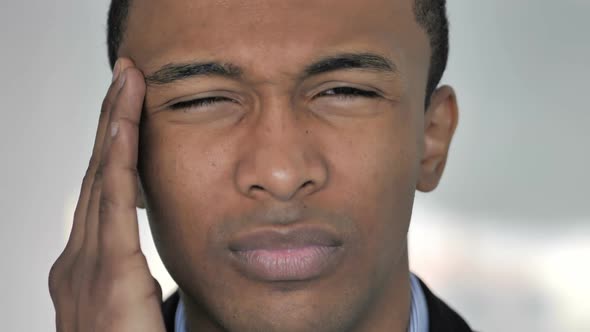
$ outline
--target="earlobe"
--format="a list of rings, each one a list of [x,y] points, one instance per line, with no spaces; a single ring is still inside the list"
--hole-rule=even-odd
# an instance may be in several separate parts
[[[417,189],[424,192],[428,192],[434,190],[437,186],[442,176],[446,162],[451,141],[458,123],[458,109],[456,97],[454,90],[449,86],[441,86],[432,94],[430,105],[427,110],[424,119],[424,148],[420,168],[420,177],[417,184]]]

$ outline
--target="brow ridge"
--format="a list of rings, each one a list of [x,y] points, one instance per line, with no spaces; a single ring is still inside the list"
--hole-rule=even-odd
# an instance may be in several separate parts
[[[342,70],[358,69],[394,73],[397,71],[397,67],[392,61],[380,55],[366,52],[359,53],[341,53],[324,57],[305,67],[301,78],[303,79],[331,72]],[[177,81],[200,76],[218,76],[235,79],[240,78],[243,74],[243,70],[238,66],[234,64],[217,62],[211,62],[177,63],[170,63],[162,67],[145,78],[147,85],[162,85],[172,83]]]
[[[304,76],[307,77],[339,70],[354,69],[372,70],[380,72],[390,72],[392,73],[397,71],[396,65],[388,59],[378,54],[364,52],[362,53],[342,53],[325,57],[306,67],[304,71]]]
[[[218,76],[232,78],[237,78],[241,76],[243,72],[242,69],[235,65],[227,63],[213,62],[196,62],[192,63],[183,63],[177,64],[171,63],[164,66],[155,72],[145,77],[145,80],[148,85],[159,85],[171,83],[180,80],[191,78],[197,76]]]

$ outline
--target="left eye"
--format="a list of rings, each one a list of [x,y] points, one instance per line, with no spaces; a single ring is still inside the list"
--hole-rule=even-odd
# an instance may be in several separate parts
[[[231,102],[235,103],[236,101],[232,99],[224,97],[218,96],[208,97],[179,102],[172,105],[169,107],[173,110],[179,110],[184,109],[204,107],[219,103],[227,102]]]
[[[356,88],[350,87],[336,87],[319,93],[316,97],[322,97],[326,96],[331,97],[333,96],[339,98],[353,98],[357,97],[374,98],[379,97],[379,94],[373,91],[364,90]]]

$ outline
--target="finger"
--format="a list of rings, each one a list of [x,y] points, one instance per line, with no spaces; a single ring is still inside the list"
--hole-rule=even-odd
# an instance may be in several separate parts
[[[145,93],[145,84],[143,76],[140,71],[135,68],[128,68],[122,75],[125,79],[125,84],[113,108],[110,124],[109,134],[105,140],[105,149],[103,153],[102,186],[100,195],[99,220],[99,244],[102,257],[119,257],[139,253],[140,249],[136,209],[137,191],[137,178],[138,130]]]
[[[92,217],[92,214],[97,215],[89,210],[98,211],[98,204],[92,204],[93,198],[98,201],[100,197],[100,167],[103,162],[104,148],[107,141],[109,126],[112,116],[112,111],[120,94],[122,86],[122,74],[127,68],[135,66],[131,59],[121,58],[117,61],[113,77],[113,82],[109,91],[108,98],[105,98],[101,112],[102,121],[96,138],[89,168],[84,180],[86,185],[83,189],[79,203],[79,215],[75,215],[82,231],[77,242],[88,242],[89,251],[94,252],[97,240],[97,217]]]
[[[129,61],[118,61],[113,70],[113,82],[110,86],[104,99],[102,104],[91,157],[89,164],[84,177],[82,183],[77,205],[75,211],[70,236],[63,253],[66,253],[78,251],[82,244],[84,238],[85,228],[85,222],[91,190],[92,184],[94,180],[94,176],[99,164],[106,130],[108,126],[112,105],[119,91],[118,87],[115,80],[122,70],[129,66]]]
[[[156,289],[156,293],[160,302],[163,300],[163,293],[162,288],[160,284],[157,279],[153,277],[153,281]]]
[[[86,222],[86,217],[89,199],[96,171],[100,162],[105,133],[108,126],[112,106],[119,90],[115,81],[121,70],[128,66],[128,63],[118,61],[113,70],[113,80],[102,103],[91,158],[82,183],[78,200],[74,214],[70,235],[64,250],[51,269],[49,277],[50,292],[56,309],[56,324],[59,331],[71,330],[72,318],[75,312],[75,305],[72,301],[71,294],[72,287],[77,288],[72,283],[80,278],[75,268],[76,260],[80,258],[78,252],[81,247],[85,236]]]

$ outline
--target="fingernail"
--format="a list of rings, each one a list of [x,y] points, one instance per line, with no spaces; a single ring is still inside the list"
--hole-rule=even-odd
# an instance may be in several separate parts
[[[118,122],[112,122],[111,125],[111,137],[115,137],[117,134],[119,130],[119,126]]]
[[[115,64],[113,69],[113,73],[112,82],[115,82],[117,79],[120,73],[120,67],[119,60],[117,60]]]

